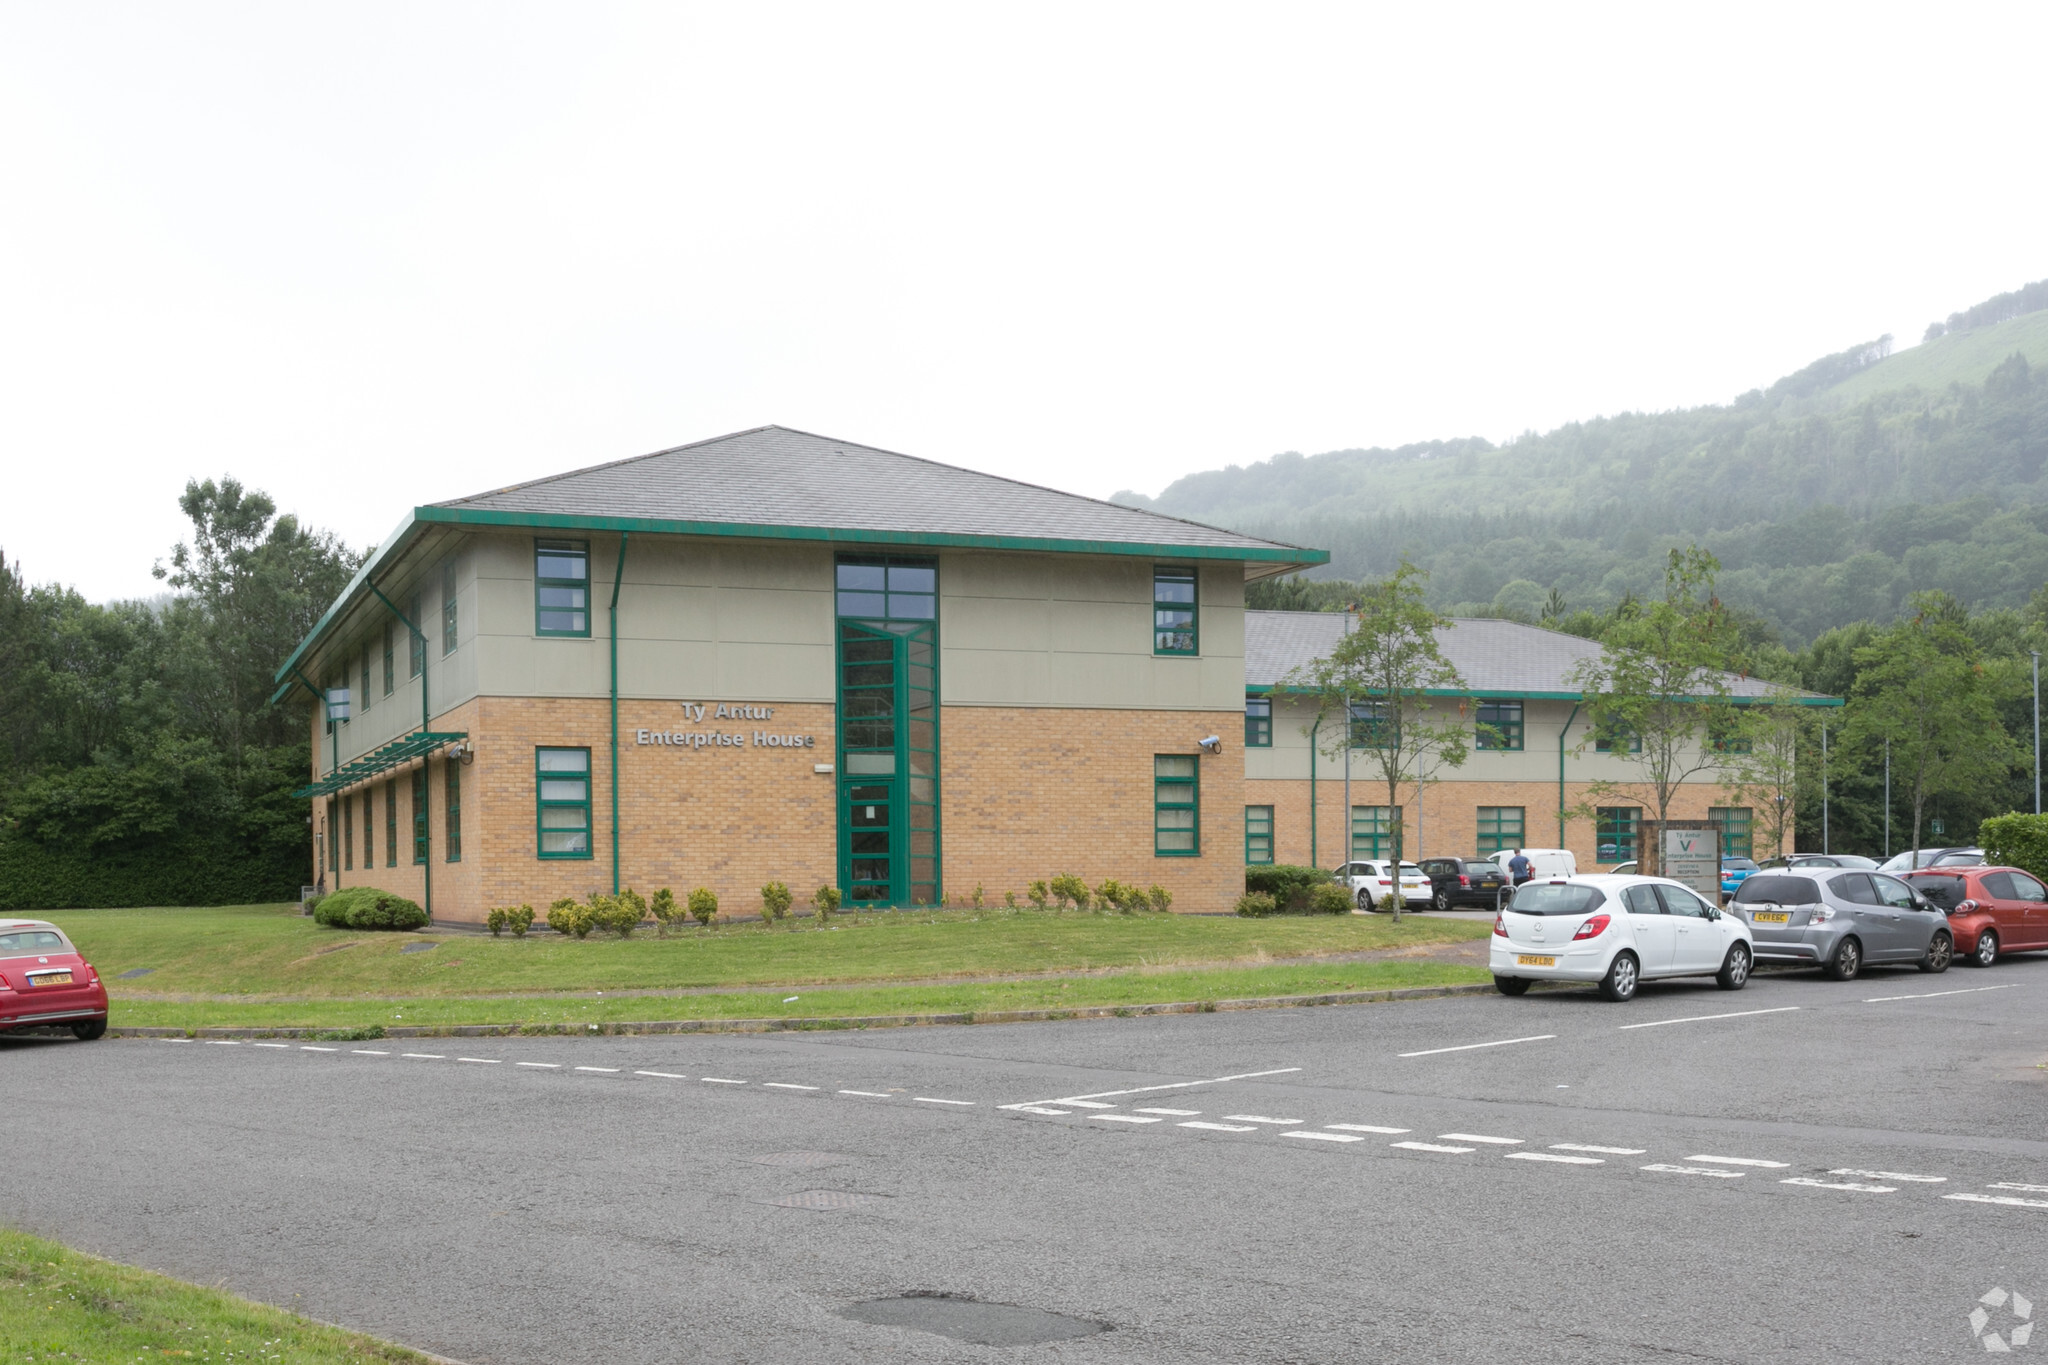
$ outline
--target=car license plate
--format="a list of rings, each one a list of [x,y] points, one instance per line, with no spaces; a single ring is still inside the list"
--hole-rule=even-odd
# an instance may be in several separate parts
[[[36,975],[29,978],[31,985],[37,987],[46,986],[67,985],[73,983],[73,974],[69,971],[63,971]]]
[[[1789,912],[1781,911],[1777,912],[1754,912],[1751,917],[1753,923],[1768,924],[1789,924],[1790,916]]]
[[[1517,957],[1517,965],[1544,967],[1554,967],[1557,960],[1555,956],[1535,955],[1522,954]]]

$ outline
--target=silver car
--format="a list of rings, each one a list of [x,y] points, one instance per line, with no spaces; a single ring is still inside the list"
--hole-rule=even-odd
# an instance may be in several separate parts
[[[1735,893],[1731,909],[1750,925],[1756,962],[1821,966],[1836,980],[1853,980],[1866,965],[1913,963],[1926,972],[1945,972],[1953,958],[1954,944],[1944,912],[1900,879],[1877,871],[1813,868],[1752,874]]]

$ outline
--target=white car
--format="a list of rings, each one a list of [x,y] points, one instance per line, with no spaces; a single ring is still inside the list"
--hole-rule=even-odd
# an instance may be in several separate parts
[[[1335,870],[1338,881],[1348,887],[1361,911],[1373,911],[1394,888],[1393,860],[1360,860]],[[1403,902],[1408,905],[1429,905],[1433,895],[1432,883],[1415,863],[1403,861],[1398,869]]]
[[[1713,975],[1722,989],[1739,990],[1746,984],[1755,958],[1749,924],[1715,907],[1684,886],[1668,879],[1610,873],[1547,879],[1524,884],[1495,920],[1489,964],[1502,994],[1522,996],[1535,981],[1596,982],[1602,995],[1613,1002],[1632,999],[1642,979]]]

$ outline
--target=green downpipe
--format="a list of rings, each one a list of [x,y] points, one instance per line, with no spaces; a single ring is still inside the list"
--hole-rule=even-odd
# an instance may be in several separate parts
[[[1317,813],[1317,759],[1316,743],[1321,717],[1319,714],[1312,726],[1309,753],[1311,792],[1310,812],[1311,816],[1311,865],[1320,867],[1319,856]]]
[[[619,776],[618,727],[618,655],[617,608],[629,534],[622,531],[609,609],[610,659],[610,778],[612,865],[612,895],[617,896],[620,890]]]
[[[1560,734],[1558,761],[1558,848],[1566,848],[1565,785],[1565,769],[1566,739],[1569,729],[1580,709],[1580,703],[1575,703]]]
[[[365,580],[369,589],[408,630],[411,637],[419,642],[421,666],[421,730],[423,734],[431,729],[428,685],[429,653],[427,639],[421,629],[414,623],[371,581]],[[431,755],[424,755],[422,761],[429,778],[424,784],[427,793],[416,816],[426,827],[426,855],[421,865],[423,872],[423,907],[431,922],[433,913],[432,890],[431,809]]]

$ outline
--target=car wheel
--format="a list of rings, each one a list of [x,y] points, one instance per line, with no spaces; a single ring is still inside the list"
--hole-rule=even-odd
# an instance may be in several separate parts
[[[70,1028],[75,1037],[81,1041],[92,1041],[101,1038],[107,1030],[107,1022],[103,1019],[95,1019],[72,1024]]]
[[[1862,964],[1862,951],[1859,941],[1854,938],[1845,938],[1826,969],[1828,975],[1838,981],[1851,981],[1859,975]]]
[[[1995,964],[1999,955],[1999,943],[1994,931],[1986,929],[1978,937],[1975,948],[1969,959],[1973,966],[1989,967]]]
[[[1750,951],[1745,945],[1738,943],[1731,947],[1722,967],[1716,976],[1717,985],[1726,990],[1740,990],[1745,986],[1751,972],[1752,958]]]
[[[1532,984],[1531,979],[1504,977],[1497,975],[1494,978],[1494,984],[1500,993],[1510,996],[1520,996],[1526,994]]]
[[[1623,951],[1617,953],[1606,975],[1599,984],[1599,990],[1602,996],[1611,1001],[1623,1002],[1632,998],[1637,990],[1640,966],[1632,953]]]
[[[1921,959],[1918,965],[1921,971],[1938,974],[1946,971],[1951,964],[1954,955],[1953,942],[1947,933],[1937,933],[1930,943],[1927,954]]]
[[[1360,911],[1371,912],[1376,909],[1376,903],[1370,892],[1362,888],[1356,894],[1356,902]]]
[[[1432,907],[1439,912],[1448,911],[1453,907],[1449,893],[1445,890],[1439,888],[1433,895],[1431,903]]]

